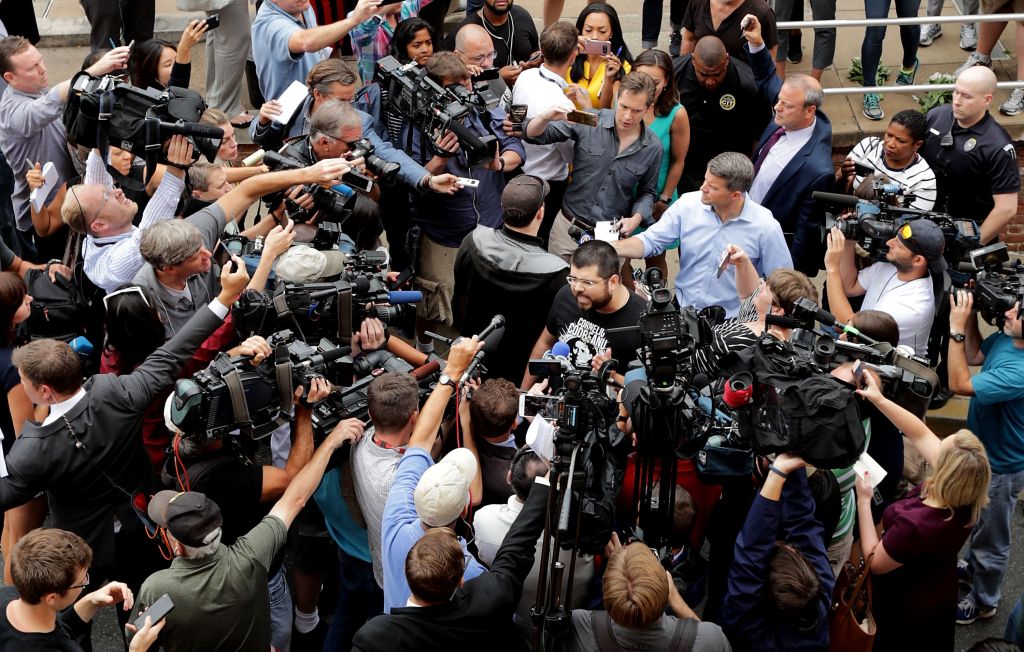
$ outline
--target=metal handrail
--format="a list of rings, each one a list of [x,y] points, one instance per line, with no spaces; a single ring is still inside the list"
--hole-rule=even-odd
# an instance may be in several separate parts
[[[828,88],[823,89],[824,95],[850,95],[870,93],[925,93],[933,91],[954,91],[954,84],[916,84],[914,85],[878,86],[869,87],[859,86]],[[997,82],[997,88],[1006,89],[1024,88],[1024,81],[1014,81],[1010,82]]]
[[[920,17],[861,19],[846,19],[813,21],[787,21],[777,22],[776,29],[829,28],[882,26],[899,25],[920,25],[936,23],[1006,22],[1013,21],[1024,21],[1024,12],[1013,14],[955,15],[924,16]]]

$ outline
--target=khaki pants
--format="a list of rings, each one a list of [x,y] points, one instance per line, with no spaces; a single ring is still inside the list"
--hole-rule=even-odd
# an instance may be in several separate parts
[[[549,237],[548,252],[558,256],[568,263],[573,253],[579,246],[578,241],[569,235],[570,222],[561,211],[558,213],[553,223]]]
[[[453,322],[452,302],[454,290],[454,266],[458,249],[444,246],[435,242],[423,234],[420,241],[420,255],[415,287],[423,293],[423,300],[416,305],[417,317],[431,321],[441,322],[450,326]]]

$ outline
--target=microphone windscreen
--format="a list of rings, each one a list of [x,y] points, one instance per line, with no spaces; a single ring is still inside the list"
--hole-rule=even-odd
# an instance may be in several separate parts
[[[551,351],[552,356],[559,356],[568,358],[570,352],[570,348],[568,344],[560,340],[552,346]]]

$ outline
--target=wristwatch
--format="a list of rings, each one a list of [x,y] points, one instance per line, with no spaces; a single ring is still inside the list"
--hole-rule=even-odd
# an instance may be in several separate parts
[[[438,380],[438,385],[449,385],[454,391],[457,387],[457,382],[446,373],[442,373]]]
[[[669,204],[671,203],[671,197],[666,195],[660,195],[658,198],[658,202]]]
[[[962,344],[965,340],[965,333],[960,333],[950,332],[949,337],[954,341]]]

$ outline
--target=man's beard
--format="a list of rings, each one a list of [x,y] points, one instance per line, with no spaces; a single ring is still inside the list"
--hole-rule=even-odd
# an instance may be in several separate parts
[[[509,13],[513,3],[509,0],[506,4],[504,8],[500,8],[492,4],[486,5],[489,11],[498,16],[502,16]]]

